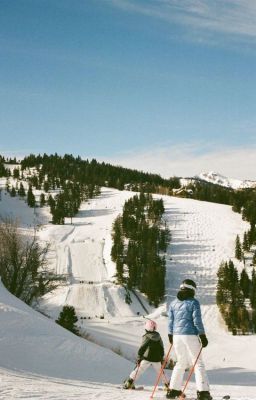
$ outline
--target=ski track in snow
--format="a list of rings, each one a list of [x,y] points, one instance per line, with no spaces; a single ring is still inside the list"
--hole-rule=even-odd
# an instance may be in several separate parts
[[[155,195],[164,199],[166,212],[165,219],[173,237],[166,253],[166,302],[151,314],[156,320],[167,350],[169,346],[167,338],[167,319],[160,314],[168,308],[168,304],[176,295],[177,289],[183,279],[189,277],[197,282],[198,288],[197,295],[201,303],[203,318],[210,344],[204,351],[204,357],[209,375],[213,398],[219,400],[224,394],[231,394],[231,400],[256,400],[256,374],[255,369],[256,355],[249,350],[256,347],[255,336],[232,336],[227,332],[215,303],[216,275],[220,262],[232,258],[238,268],[243,268],[234,258],[234,245],[236,234],[242,235],[249,225],[241,219],[241,215],[233,213],[229,206],[186,199]],[[110,257],[112,223],[121,210],[125,201],[135,193],[104,188],[100,197],[83,204],[71,226],[69,218],[64,226],[42,225],[40,232],[40,239],[51,243],[51,250],[48,255],[49,262],[53,270],[66,276],[67,284],[47,295],[41,305],[42,310],[55,318],[64,304],[73,304],[79,316],[91,316],[91,320],[80,320],[80,324],[95,342],[122,354],[127,359],[134,361],[144,330],[143,309],[134,296],[132,305],[128,307],[124,300],[124,290],[113,283],[115,269]],[[52,356],[58,351],[64,353],[64,364],[58,353],[59,363],[55,370],[49,363],[50,377],[45,377],[45,365],[40,366],[40,359],[36,369],[32,369],[33,362],[24,365],[24,371],[19,370],[15,371],[15,353],[10,360],[4,358],[6,354],[1,348],[1,342],[12,345],[12,338],[0,337],[0,384],[0,399],[60,399],[75,398],[123,400],[130,399],[149,399],[155,377],[151,371],[137,383],[146,385],[146,390],[138,392],[120,390],[115,385],[107,383],[106,374],[111,374],[112,368],[117,361],[106,355],[102,361],[106,369],[106,357],[109,357],[109,372],[105,370],[95,372],[95,382],[88,382],[89,377],[88,362],[84,360],[85,380],[81,380],[82,371],[78,370],[76,378],[71,366],[76,364],[73,354],[75,346],[65,339],[59,334],[59,343],[53,335],[57,348],[51,348]],[[8,210],[8,215],[19,216],[24,229],[32,226],[36,216],[38,224],[51,220],[45,209],[37,210],[36,214],[21,201],[2,195],[0,210]],[[0,317],[6,314],[8,323],[12,323],[9,315],[24,315],[24,321],[28,313],[8,298],[8,302],[0,303]],[[120,361],[120,368],[116,370],[117,381],[127,376],[134,364]],[[90,360],[89,368],[95,368],[95,361],[100,362],[102,349],[100,347],[97,354],[93,349],[94,356]],[[187,392],[188,398],[196,393],[193,379]],[[155,398],[164,398],[164,392],[158,391]],[[24,350],[29,342],[29,337],[24,337]],[[47,349],[49,337],[41,343]],[[71,364],[69,369],[64,366],[66,362]],[[38,338],[31,336],[36,345]],[[99,318],[100,314],[106,316],[103,320]],[[22,363],[17,367],[22,369]],[[58,378],[64,375],[66,379]]]

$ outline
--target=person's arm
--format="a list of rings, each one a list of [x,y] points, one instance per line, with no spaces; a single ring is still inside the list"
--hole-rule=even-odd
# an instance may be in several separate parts
[[[163,360],[164,356],[164,346],[162,338],[160,337],[161,351],[161,357]]]
[[[201,310],[199,302],[196,299],[193,304],[193,310],[192,315],[194,326],[196,327],[198,335],[203,334],[205,334],[205,331],[204,326],[202,321]]]
[[[204,326],[202,321],[201,310],[200,305],[198,301],[195,301],[193,307],[193,312],[192,317],[193,315],[193,321],[196,328],[198,332],[198,335],[201,341],[202,345],[202,347],[206,347],[208,344],[208,340],[205,334],[205,331]]]
[[[168,335],[173,335],[173,330],[174,316],[172,308],[172,306],[170,306],[168,316],[169,320],[168,321]]]
[[[168,335],[169,341],[172,345],[173,341],[173,327],[174,319],[174,315],[173,311],[172,306],[170,306],[168,316],[169,319],[168,324]]]
[[[138,350],[138,358],[139,360],[143,359],[143,356],[149,344],[150,339],[146,336],[144,336],[143,339],[142,343],[139,349]]]

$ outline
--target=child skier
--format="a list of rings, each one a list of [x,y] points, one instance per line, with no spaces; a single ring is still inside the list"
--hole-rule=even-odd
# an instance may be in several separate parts
[[[157,372],[160,372],[161,367],[161,363],[163,359],[164,355],[164,349],[163,342],[160,335],[156,330],[158,325],[152,320],[147,320],[145,327],[146,332],[143,336],[142,344],[138,351],[137,365],[135,369],[131,373],[128,379],[124,381],[123,389],[135,389],[134,382],[135,378],[137,379],[151,364]],[[162,379],[165,384],[164,378],[162,378]]]
[[[170,343],[172,343],[177,356],[177,362],[173,370],[169,388],[166,397],[170,399],[178,398],[182,392],[181,388],[185,371],[188,365],[193,365],[200,351],[201,347],[206,347],[208,343],[202,321],[201,315],[200,304],[198,300],[194,298],[196,290],[196,285],[194,281],[186,278],[181,285],[176,299],[170,304],[169,313],[168,335]],[[197,400],[212,400],[209,390],[209,384],[204,364],[201,355],[200,356],[195,366],[195,377],[197,389]]]

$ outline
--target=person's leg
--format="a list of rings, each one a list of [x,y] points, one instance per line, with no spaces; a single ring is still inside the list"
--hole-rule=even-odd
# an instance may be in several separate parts
[[[204,363],[202,358],[202,354],[201,354],[197,361],[196,365],[194,370],[197,390],[200,392],[203,391],[207,391],[207,393],[210,389],[207,375]],[[198,337],[194,335],[185,335],[184,338],[186,344],[187,350],[187,352],[191,360],[191,364],[193,365],[197,357],[201,347],[201,343]]]
[[[156,371],[157,375],[158,376],[162,367],[162,366],[161,362],[152,362],[151,364],[155,371]],[[167,380],[165,376],[164,371],[162,371],[161,378],[162,381],[164,385],[167,383]]]
[[[177,358],[177,362],[174,367],[171,378],[170,385],[170,389],[179,390],[181,390],[184,374],[188,363],[187,356],[187,351],[186,346],[183,341],[183,335],[174,335],[173,338],[173,344],[176,354]]]
[[[130,379],[134,380],[136,376],[136,380],[143,374],[150,365],[151,364],[150,362],[146,360],[142,360],[139,365],[137,365],[135,369],[130,373]]]
[[[135,387],[134,382],[135,378],[137,382],[137,380],[150,365],[150,362],[146,361],[147,360],[142,360],[134,369],[130,374],[128,380],[127,378],[124,382],[123,388],[126,389],[134,389]]]

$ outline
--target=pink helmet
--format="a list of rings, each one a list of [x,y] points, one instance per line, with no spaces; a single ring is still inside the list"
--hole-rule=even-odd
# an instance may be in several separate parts
[[[146,321],[145,328],[148,331],[153,331],[157,329],[157,325],[155,321],[149,319]]]

